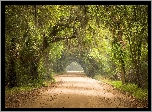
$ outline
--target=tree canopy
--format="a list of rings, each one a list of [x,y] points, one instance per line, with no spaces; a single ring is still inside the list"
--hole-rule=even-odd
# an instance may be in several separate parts
[[[74,61],[78,62],[88,76],[93,77],[98,74],[108,77],[116,76],[120,76],[123,84],[129,82],[137,84],[140,87],[148,87],[148,5],[6,5],[5,8],[5,86],[12,87],[26,85],[35,82],[40,83],[47,79],[51,79],[53,73],[57,73],[64,72],[67,66]]]

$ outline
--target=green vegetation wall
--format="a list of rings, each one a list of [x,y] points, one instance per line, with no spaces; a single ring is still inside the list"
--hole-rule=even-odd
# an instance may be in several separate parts
[[[138,87],[148,87],[148,6],[144,5],[6,5],[5,8],[5,86],[8,87],[27,85],[31,83],[41,83],[47,79],[52,79],[52,73],[64,72],[67,65],[74,61],[78,62],[82,67],[84,71],[88,76],[93,77],[96,75],[102,75],[116,80],[118,76],[123,84],[130,82],[138,85]]]

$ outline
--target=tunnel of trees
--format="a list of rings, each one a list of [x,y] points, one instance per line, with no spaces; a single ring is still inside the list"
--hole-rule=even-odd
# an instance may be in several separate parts
[[[79,63],[75,61],[71,62],[66,68],[66,72],[83,72],[84,70],[83,69]]]
[[[79,63],[88,77],[93,77],[98,74],[109,77],[120,75],[123,84],[130,82],[136,84],[140,87],[147,88],[148,86],[148,5],[6,5],[5,8],[5,87],[13,87],[26,85],[34,83],[41,83],[45,80],[49,80],[53,79],[53,74],[64,72],[66,67],[72,62],[75,61]]]

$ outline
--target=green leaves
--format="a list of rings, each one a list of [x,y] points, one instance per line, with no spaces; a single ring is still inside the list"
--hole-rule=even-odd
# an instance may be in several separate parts
[[[50,48],[49,57],[50,59],[55,61],[56,60],[60,58],[61,58],[62,51],[64,50],[63,47],[63,45],[59,45],[58,47],[58,44],[54,44],[54,46],[52,46],[51,50]]]
[[[124,73],[128,74],[131,69],[140,70],[136,65],[138,65],[142,62],[145,66],[141,71],[146,71],[148,63],[147,59],[148,53],[148,20],[147,6],[121,5],[111,5],[107,6],[103,5],[40,5],[33,6],[31,5],[25,6],[21,6],[13,5],[11,6],[6,6],[5,13],[6,21],[5,19],[6,43],[5,45],[6,49],[6,60],[8,64],[6,64],[7,71],[7,75],[9,75],[9,69],[11,66],[9,59],[13,58],[9,55],[13,52],[13,55],[16,61],[16,67],[15,72],[22,68],[23,71],[29,75],[31,74],[30,67],[27,71],[23,68],[28,66],[32,67],[31,63],[36,66],[39,60],[39,66],[42,71],[41,76],[49,72],[61,70],[64,70],[64,65],[70,62],[64,58],[67,56],[80,62],[87,73],[92,75],[96,73],[109,74],[114,74],[114,71],[121,72],[121,68],[123,68]],[[11,42],[12,38],[15,38],[15,42]],[[21,70],[19,74],[24,74]],[[38,60],[35,65],[35,60]]]

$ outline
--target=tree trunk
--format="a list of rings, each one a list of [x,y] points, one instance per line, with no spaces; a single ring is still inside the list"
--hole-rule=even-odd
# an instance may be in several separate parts
[[[10,69],[9,78],[8,87],[12,88],[16,86],[17,86],[17,79],[16,81],[17,76],[16,78],[15,64],[14,60],[11,58],[10,63]]]
[[[126,83],[125,72],[125,66],[124,61],[125,60],[121,59],[121,74],[122,84],[125,84]]]
[[[138,45],[138,52],[137,57],[138,55],[137,62],[137,66],[138,80],[138,87],[142,87],[141,78],[141,63],[140,59],[141,55],[141,46],[142,42],[143,41],[139,40]]]
[[[34,60],[31,60],[30,67],[30,71],[32,78],[32,80],[38,79],[38,65],[39,59],[38,58],[35,60],[33,59],[37,57],[35,57],[31,58]]]
[[[15,46],[16,48],[15,43],[15,38],[12,38],[11,43],[11,51],[10,55],[11,55],[10,63],[9,67],[10,65],[10,69],[9,72],[10,70],[9,75],[8,87],[12,88],[16,86],[17,86],[17,78],[16,80],[17,76],[16,78],[15,64]]]
[[[120,57],[121,69],[121,74],[122,84],[125,84],[126,83],[125,70],[125,64],[123,58],[123,54],[124,54],[123,49],[122,45],[123,47],[123,42],[122,37],[123,33],[124,32],[120,31],[118,33],[118,40],[120,43],[120,47],[121,51],[120,49],[121,54],[120,52],[121,56],[120,55],[121,59]],[[119,27],[120,29],[120,25],[118,25]]]

